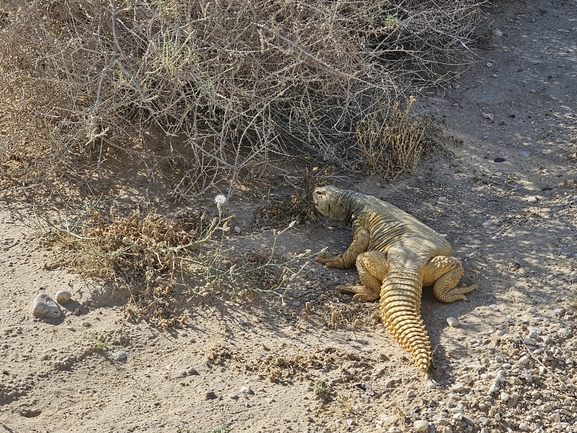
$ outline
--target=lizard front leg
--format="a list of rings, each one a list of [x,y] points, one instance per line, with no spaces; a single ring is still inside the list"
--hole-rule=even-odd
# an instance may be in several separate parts
[[[314,260],[325,265],[328,267],[342,269],[351,267],[355,264],[358,255],[367,251],[369,244],[370,237],[367,229],[363,227],[360,227],[355,230],[353,240],[351,244],[343,254],[337,256],[333,256],[328,254],[319,254]]]

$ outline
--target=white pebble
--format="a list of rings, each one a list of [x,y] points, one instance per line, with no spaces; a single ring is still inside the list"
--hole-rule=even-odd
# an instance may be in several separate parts
[[[448,317],[447,320],[448,325],[451,327],[458,327],[459,324],[458,319],[457,319],[453,317]]]
[[[121,362],[125,362],[127,359],[127,352],[125,351],[120,351],[113,353],[113,355],[112,355],[115,360]]]
[[[526,354],[519,359],[519,364],[523,365],[527,365],[530,361],[530,359]]]
[[[56,300],[60,305],[65,304],[70,301],[72,296],[71,293],[65,290],[61,290],[55,293]]]
[[[482,226],[485,228],[487,228],[491,226],[492,225],[491,221],[484,221],[486,222],[482,223]]]
[[[537,197],[533,196],[531,196],[526,199],[528,201],[526,202],[532,203],[536,203],[538,201]]]
[[[428,421],[424,420],[418,420],[416,421],[415,421],[413,426],[415,432],[427,432],[429,428],[429,425]]]
[[[564,336],[568,336],[570,335],[570,331],[566,328],[560,328],[559,331],[560,334]]]
[[[529,430],[529,426],[528,423],[524,422],[521,422],[519,425],[519,429],[523,431],[525,431]]]
[[[505,378],[504,371],[500,370],[497,374],[496,373],[495,380],[499,382],[504,382],[505,380]]]
[[[465,388],[464,385],[460,383],[455,383],[451,388],[451,390],[455,392],[459,392],[463,390]]]

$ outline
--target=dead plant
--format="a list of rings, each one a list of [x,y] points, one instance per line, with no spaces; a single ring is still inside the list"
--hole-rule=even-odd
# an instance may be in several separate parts
[[[406,103],[402,109],[398,101],[393,104],[389,110],[380,110],[368,115],[357,124],[357,136],[362,159],[370,171],[383,173],[386,178],[393,179],[403,172],[411,172],[415,168],[425,149],[435,146],[438,132],[432,121],[425,119],[416,120],[409,114],[416,99],[411,96]]]

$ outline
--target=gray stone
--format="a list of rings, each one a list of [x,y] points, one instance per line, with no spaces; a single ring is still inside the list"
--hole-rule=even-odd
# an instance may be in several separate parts
[[[52,319],[60,317],[62,313],[57,303],[51,298],[47,294],[41,293],[34,299],[32,307],[32,313],[34,317],[41,318],[52,318]]]

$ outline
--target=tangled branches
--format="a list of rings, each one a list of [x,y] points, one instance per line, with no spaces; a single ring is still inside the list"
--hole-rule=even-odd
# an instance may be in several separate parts
[[[212,2],[195,0],[66,0],[59,2],[37,0],[21,4],[13,0],[0,7],[0,111],[4,126],[0,133],[3,172],[18,182],[32,183],[51,174],[59,177],[78,169],[80,160],[98,168],[115,148],[130,149],[146,160],[148,165],[162,175],[162,165],[155,159],[159,154],[171,160],[171,170],[179,174],[172,188],[177,196],[191,196],[222,182],[231,187],[240,176],[264,173],[282,155],[311,156],[345,167],[361,158],[356,138],[356,123],[403,95],[410,82],[416,79],[430,82],[444,78],[447,71],[467,62],[467,47],[479,18],[479,2],[474,0],[410,1],[324,1],[224,0]],[[166,140],[153,153],[147,145],[146,132],[156,127],[181,145],[178,151]]]

